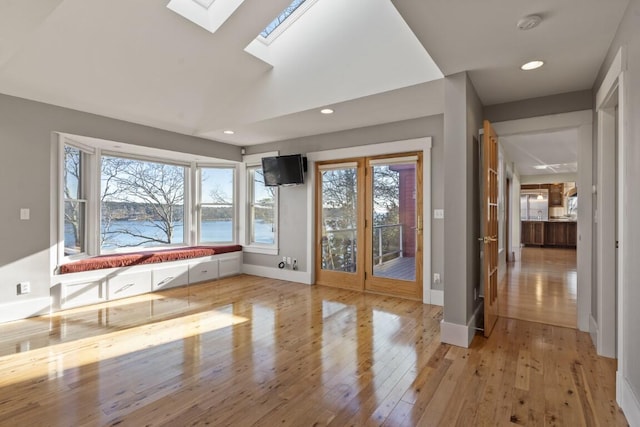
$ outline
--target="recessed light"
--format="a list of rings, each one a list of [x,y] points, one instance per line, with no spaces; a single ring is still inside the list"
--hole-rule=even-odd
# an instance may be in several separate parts
[[[334,110],[329,108],[325,108],[325,109],[320,110],[320,113],[325,114],[333,114],[334,112]]]
[[[235,132],[232,130],[224,130],[223,133],[229,135],[233,135]]]
[[[544,62],[540,60],[533,60],[535,61],[531,61],[524,64],[520,67],[521,69],[527,71],[536,69],[542,67],[544,64]]]

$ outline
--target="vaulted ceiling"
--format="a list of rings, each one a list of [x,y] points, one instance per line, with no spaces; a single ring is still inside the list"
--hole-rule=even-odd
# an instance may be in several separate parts
[[[319,0],[270,45],[256,45],[255,37],[291,0],[245,0],[213,34],[166,8],[168,0],[133,1],[129,0],[0,0],[0,92],[43,102],[243,146],[437,114],[443,112],[443,76],[467,70],[484,105],[591,88],[629,0],[508,0],[427,0]],[[517,19],[533,13],[543,16],[543,22],[533,30],[521,31],[516,28]],[[537,58],[547,61],[544,68],[527,74],[518,68],[524,61]],[[334,115],[319,115],[319,108],[333,107]],[[229,128],[236,132],[232,136],[222,133]]]

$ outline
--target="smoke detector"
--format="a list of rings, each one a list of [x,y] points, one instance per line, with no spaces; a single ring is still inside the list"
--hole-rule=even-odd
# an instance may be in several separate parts
[[[523,30],[529,30],[536,27],[541,23],[542,19],[543,18],[538,15],[531,15],[521,18],[517,23],[517,25],[518,29]]]

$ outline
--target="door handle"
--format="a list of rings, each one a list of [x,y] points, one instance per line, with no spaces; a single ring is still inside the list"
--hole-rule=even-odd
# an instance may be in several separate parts
[[[478,238],[478,241],[480,241],[486,244],[491,242],[495,242],[497,241],[497,237],[495,236],[486,236]]]

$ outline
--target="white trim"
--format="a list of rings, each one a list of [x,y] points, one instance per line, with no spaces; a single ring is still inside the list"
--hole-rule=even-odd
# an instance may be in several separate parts
[[[441,342],[444,343],[454,345],[459,347],[468,348],[470,344],[469,338],[468,337],[469,333],[468,326],[453,323],[445,322],[443,319],[441,322]]]
[[[49,314],[51,309],[51,297],[41,297],[39,298],[24,299],[26,300],[2,304],[0,306],[0,323],[23,319],[35,316]]]
[[[623,262],[626,255],[624,248],[624,204],[626,167],[624,155],[628,131],[624,120],[626,116],[624,71],[626,67],[624,47],[620,47],[614,58],[601,85],[596,92],[597,133],[597,216],[596,221],[597,261],[597,311],[599,331],[596,348],[598,355],[618,358],[618,364],[622,377],[626,377],[624,354],[625,325],[624,316],[626,285]],[[615,116],[614,106],[618,106],[618,122]],[[615,158],[613,146],[618,148],[618,154]],[[618,240],[618,249],[611,251]]]
[[[431,289],[430,292],[430,300],[429,304],[434,305],[440,306],[444,306],[444,291],[442,290],[437,290]]]
[[[388,142],[307,153],[308,165],[308,170],[313,171],[315,167],[315,162],[339,160],[365,156],[373,156],[400,153],[408,151],[423,151],[423,157],[423,280],[423,303],[429,304],[431,300],[431,160],[432,137],[423,137],[412,139]],[[314,242],[315,236],[315,174],[310,172],[307,187],[307,240],[310,249],[307,253],[306,265],[310,272],[310,283],[314,283],[315,250],[316,246]]]
[[[624,348],[623,345],[625,337],[625,314],[629,308],[629,302],[626,297],[627,293],[625,273],[625,267],[626,245],[625,246],[626,230],[625,223],[628,217],[626,213],[624,196],[632,190],[626,188],[626,180],[625,178],[627,169],[626,162],[626,138],[627,132],[625,123],[626,121],[626,96],[625,92],[626,84],[625,72],[622,70],[618,76],[618,104],[619,102],[617,129],[618,127],[617,164],[617,207],[617,256],[617,287],[616,291],[617,299],[617,322],[616,327],[617,347],[616,352],[621,373],[627,371],[622,367],[625,360]]]
[[[640,426],[640,401],[633,391],[629,383],[619,370],[616,375],[617,395],[617,402],[622,409],[629,425],[632,426]]]
[[[596,100],[595,104],[597,109],[600,109],[609,97],[617,85],[615,84],[618,77],[623,70],[623,50],[621,47],[616,54],[596,94]]]
[[[263,277],[300,283],[309,285],[313,284],[311,272],[298,271],[287,269],[281,269],[249,264],[243,264],[242,271],[245,274],[253,275]]]
[[[462,325],[454,323],[446,322],[442,319],[441,324],[441,342],[468,349],[476,334],[477,328],[477,322],[483,306],[480,303],[476,308],[467,325]]]

